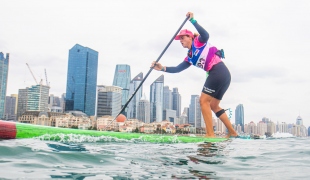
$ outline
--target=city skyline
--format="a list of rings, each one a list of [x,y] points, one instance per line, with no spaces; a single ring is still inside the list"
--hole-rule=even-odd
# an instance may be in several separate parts
[[[37,79],[44,77],[44,69],[46,68],[49,82],[51,86],[50,93],[59,96],[66,91],[66,78],[68,51],[76,42],[92,48],[101,53],[98,59],[98,75],[97,84],[112,85],[115,64],[130,64],[132,74],[145,73],[149,70],[151,62],[157,58],[182,22],[187,12],[192,11],[198,23],[202,25],[210,34],[210,43],[225,50],[225,57],[224,61],[232,75],[232,82],[222,102],[221,107],[234,109],[238,104],[243,104],[245,109],[245,123],[259,120],[263,117],[267,117],[274,121],[293,123],[298,115],[302,117],[306,126],[310,126],[309,101],[309,78],[307,74],[309,63],[306,58],[310,53],[307,49],[308,45],[309,29],[308,23],[310,15],[308,2],[300,0],[298,4],[291,1],[263,1],[238,3],[226,1],[212,2],[201,2],[201,7],[191,2],[176,3],[179,1],[139,2],[140,10],[136,5],[137,1],[129,2],[124,1],[121,5],[117,2],[77,3],[63,2],[60,8],[55,1],[48,1],[39,4],[31,0],[26,2],[20,1],[5,1],[2,6],[0,24],[0,52],[10,53],[10,62],[7,94],[17,94],[19,89],[33,85],[33,79],[25,63],[29,63],[34,74]],[[171,87],[178,87],[179,92],[182,96],[182,109],[189,105],[191,93],[199,96],[205,79],[205,73],[194,67],[190,67],[182,73],[165,75],[165,82]],[[181,47],[179,41],[173,41],[159,62],[166,66],[178,65],[186,55],[186,50]],[[144,84],[145,92],[149,92],[150,85],[162,72],[153,71]],[[193,26],[187,22],[183,27],[196,32]],[[222,13],[218,14],[218,9],[213,7],[222,7]],[[60,12],[55,14],[52,10],[56,8]],[[102,17],[106,17],[103,24]],[[295,59],[299,63],[292,63]]]

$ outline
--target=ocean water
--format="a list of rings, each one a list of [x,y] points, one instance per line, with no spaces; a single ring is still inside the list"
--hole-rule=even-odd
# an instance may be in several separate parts
[[[194,143],[186,144],[182,143],[168,144],[158,144],[127,141],[101,142],[85,142],[79,139],[72,142],[63,142],[45,141],[37,139],[0,140],[0,179],[77,179],[81,180],[86,179],[107,179],[119,180],[152,179],[265,179],[310,179],[310,138],[280,138],[278,139],[260,139],[256,140],[238,139],[231,139],[227,141],[219,143]]]

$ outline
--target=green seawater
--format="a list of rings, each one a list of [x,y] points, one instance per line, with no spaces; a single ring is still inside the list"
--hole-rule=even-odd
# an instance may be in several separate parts
[[[250,140],[242,139],[231,139],[227,141],[214,143],[178,143],[170,144],[139,142],[124,140],[117,140],[109,141],[84,139],[80,137],[76,137],[66,141],[50,141],[35,139],[0,140],[0,179],[77,179],[81,180],[85,179],[111,179],[115,180],[156,179],[270,179],[309,179],[310,173],[310,138],[291,138]]]

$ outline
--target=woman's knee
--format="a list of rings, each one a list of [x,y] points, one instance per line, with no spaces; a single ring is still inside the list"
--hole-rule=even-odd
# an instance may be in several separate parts
[[[209,104],[210,105],[212,98],[212,96],[202,93],[200,97],[200,104],[201,106],[205,104]]]
[[[211,100],[213,101],[210,103],[211,110],[215,113],[216,113],[220,110],[222,109],[219,107],[219,102],[221,101],[217,100],[219,101],[215,100]]]

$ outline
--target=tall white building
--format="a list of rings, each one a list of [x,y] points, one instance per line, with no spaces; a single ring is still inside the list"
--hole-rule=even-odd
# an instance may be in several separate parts
[[[138,104],[138,108],[137,110],[138,114],[137,115],[137,119],[140,120],[145,123],[150,123],[150,102],[146,99],[145,94],[140,100]]]
[[[288,133],[289,132],[288,129],[288,124],[287,126],[286,122],[282,122],[281,124],[278,124],[278,132],[281,133]]]

